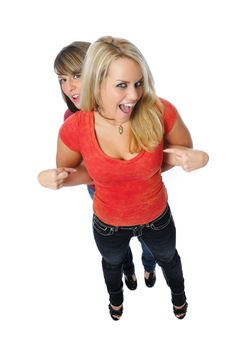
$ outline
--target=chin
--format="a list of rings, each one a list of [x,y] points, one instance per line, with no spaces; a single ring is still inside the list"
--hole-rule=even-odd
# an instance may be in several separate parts
[[[132,114],[126,115],[124,114],[120,116],[120,120],[121,119],[125,121],[128,121],[130,119],[131,115]]]

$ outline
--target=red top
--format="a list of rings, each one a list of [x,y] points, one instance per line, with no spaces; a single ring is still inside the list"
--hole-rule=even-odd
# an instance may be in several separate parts
[[[163,142],[152,152],[143,151],[133,158],[129,160],[121,160],[112,158],[106,155],[101,149],[96,138],[94,127],[94,112],[79,111],[75,113],[73,117],[69,117],[62,126],[58,134],[62,140],[70,149],[81,153],[86,167],[95,184],[96,191],[94,196],[93,205],[94,212],[100,220],[108,224],[116,226],[128,226],[146,224],[161,215],[165,208],[167,203],[167,191],[162,181],[161,172],[161,167],[163,156]],[[164,119],[165,135],[171,130],[176,120],[177,112],[174,106],[168,102],[161,99],[165,106]]]
[[[68,118],[73,114],[75,113],[71,111],[72,110],[67,109],[64,114],[64,121]],[[95,189],[95,185],[93,184],[89,185],[87,185],[88,187],[93,189],[94,191]]]

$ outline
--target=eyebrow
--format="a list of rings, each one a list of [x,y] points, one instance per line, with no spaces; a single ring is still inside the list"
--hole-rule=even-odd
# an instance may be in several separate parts
[[[130,82],[125,80],[119,79],[115,81],[117,82],[130,83]],[[138,82],[144,79],[143,78],[142,76],[140,79],[136,80],[136,82]]]
[[[58,78],[62,78],[67,76],[67,74],[57,74]]]
[[[72,75],[70,76],[75,75],[81,75],[81,71],[75,71],[71,73],[59,74],[57,74],[59,78],[60,77],[67,76]]]

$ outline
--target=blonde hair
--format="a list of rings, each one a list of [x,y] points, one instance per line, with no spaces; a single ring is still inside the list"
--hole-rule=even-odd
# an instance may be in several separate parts
[[[82,64],[90,44],[89,42],[75,41],[68,45],[63,48],[57,55],[54,62],[54,70],[57,75],[81,75],[82,71]],[[78,111],[77,107],[74,104],[63,92],[61,88],[62,96],[68,107],[72,112]]]
[[[81,107],[87,111],[99,111],[102,104],[101,100],[100,91],[101,84],[107,76],[110,64],[119,58],[128,58],[138,63],[142,71],[143,89],[142,97],[137,103],[131,116],[131,127],[132,133],[130,141],[130,152],[135,153],[139,152],[143,150],[150,151],[157,147],[162,140],[164,131],[162,117],[162,112],[159,107],[161,104],[155,92],[153,77],[146,61],[142,54],[137,47],[127,40],[118,38],[114,38],[110,36],[106,36],[99,39],[90,46],[84,61],[83,72],[84,79],[82,79],[81,90]]]

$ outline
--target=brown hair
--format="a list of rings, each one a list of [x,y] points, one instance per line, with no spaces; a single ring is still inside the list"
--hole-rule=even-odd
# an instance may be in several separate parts
[[[58,54],[55,59],[54,64],[54,70],[57,75],[74,75],[78,74],[81,75],[83,61],[90,45],[90,43],[88,42],[75,41],[69,45],[64,47]],[[79,110],[70,99],[65,95],[61,89],[62,96],[68,107],[73,113]]]

